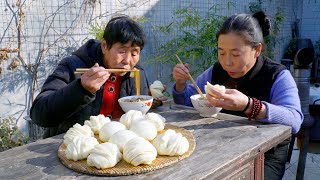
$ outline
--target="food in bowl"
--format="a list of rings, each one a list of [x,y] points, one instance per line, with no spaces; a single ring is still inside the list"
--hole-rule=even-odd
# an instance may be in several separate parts
[[[138,110],[145,114],[148,112],[151,107],[153,101],[153,97],[151,96],[144,95],[140,95],[138,96],[129,96],[123,97],[119,99],[118,100],[120,106],[124,112],[128,112],[130,110]]]
[[[190,97],[193,107],[199,112],[200,116],[205,117],[216,117],[219,112],[220,112],[222,108],[218,107],[211,106],[206,98],[202,98],[200,94],[195,94]],[[206,95],[205,93],[204,96]]]
[[[149,100],[141,97],[136,97],[138,98],[126,99],[125,98],[124,102],[137,102],[141,101],[145,101]]]

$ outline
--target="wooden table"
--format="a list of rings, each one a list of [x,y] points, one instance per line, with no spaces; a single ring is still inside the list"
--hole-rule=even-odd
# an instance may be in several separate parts
[[[177,163],[167,167],[147,173],[129,176],[109,177],[106,179],[184,179],[254,179],[263,179],[263,172],[264,152],[265,152],[291,136],[291,128],[287,126],[274,124],[270,125],[265,125],[250,121],[245,118],[221,113],[215,118],[203,118],[192,108],[176,105],[164,105],[152,111],[157,112],[166,118],[167,122],[184,128],[191,131],[196,139],[196,147],[191,156]],[[77,179],[95,179],[98,177],[85,174],[78,173],[65,167],[59,160],[57,154],[58,148],[62,142],[63,135],[59,135],[54,137],[42,140],[19,147],[8,150],[0,153],[0,179],[66,179],[76,178]]]

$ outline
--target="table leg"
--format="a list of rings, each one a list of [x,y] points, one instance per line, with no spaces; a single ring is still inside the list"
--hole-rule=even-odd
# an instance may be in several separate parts
[[[264,178],[264,153],[260,153],[255,159],[254,162],[255,160],[254,171],[254,179],[257,180],[263,180]]]
[[[301,141],[299,157],[298,165],[297,169],[296,180],[303,180],[304,176],[305,167],[307,155],[309,142],[310,136],[310,128],[301,128],[300,132],[299,133],[299,137],[301,137]]]
[[[293,149],[295,142],[296,135],[294,134],[292,134],[291,140],[289,146],[287,158],[287,162],[291,163],[290,162],[291,158]]]

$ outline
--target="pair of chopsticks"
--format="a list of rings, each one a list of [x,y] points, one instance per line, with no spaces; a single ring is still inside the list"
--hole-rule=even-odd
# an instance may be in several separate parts
[[[191,81],[200,95],[202,98],[205,98],[202,92],[192,77],[190,73],[187,73]],[[177,59],[178,59],[180,63],[184,65],[184,64],[178,56],[179,55],[175,55]]]
[[[136,85],[136,94],[137,96],[140,95],[140,73],[139,69],[135,68],[134,68],[130,70],[122,69],[106,69],[104,70],[110,72],[108,73],[121,72],[130,72],[130,78],[131,78],[135,77]],[[74,74],[82,74],[91,69],[89,68],[76,68],[76,72],[75,70]]]
[[[131,70],[121,69],[104,69],[110,73],[119,72],[130,72],[137,71],[137,69],[135,68]],[[73,73],[78,74],[82,74],[91,69],[89,68],[77,68],[75,72]]]
[[[137,74],[137,71],[140,71],[136,68],[134,68],[130,70],[124,69],[104,69],[110,73],[119,72],[130,72],[130,78],[132,78],[136,75],[134,74]],[[91,69],[89,68],[76,68],[76,72],[75,70],[74,74],[82,74]]]

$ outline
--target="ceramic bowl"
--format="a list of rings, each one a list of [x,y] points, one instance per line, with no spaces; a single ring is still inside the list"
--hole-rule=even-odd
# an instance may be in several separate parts
[[[218,113],[223,109],[219,107],[217,107],[211,106],[208,101],[207,99],[202,99],[200,95],[201,94],[195,94],[190,97],[192,103],[195,109],[199,112],[200,116],[205,117],[216,117]],[[204,95],[205,97],[205,94]]]
[[[129,96],[123,97],[119,99],[118,100],[119,104],[124,112],[128,112],[130,110],[138,110],[145,114],[148,112],[151,107],[153,100],[152,96],[142,95],[138,95],[140,96]]]

